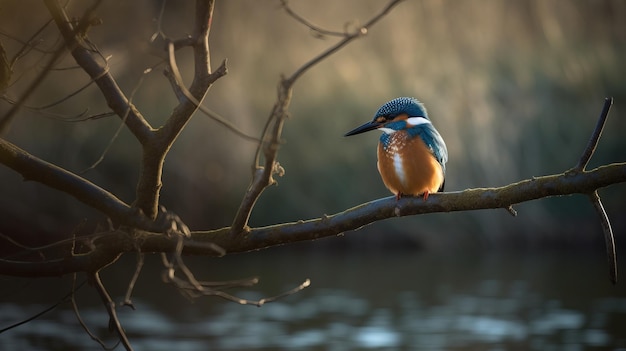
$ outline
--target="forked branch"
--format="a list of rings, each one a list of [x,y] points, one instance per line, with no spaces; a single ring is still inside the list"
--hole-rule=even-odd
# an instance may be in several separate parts
[[[152,140],[144,144],[139,183],[137,187],[135,206],[142,210],[150,218],[156,218],[158,211],[160,192],[162,185],[161,179],[165,158],[171,147],[202,101],[211,85],[226,73],[225,65],[213,74],[211,71],[208,39],[213,15],[214,1],[197,0],[193,35],[186,43],[191,46],[194,54],[194,78],[188,90],[193,99],[182,99],[162,127],[154,131]],[[175,62],[170,46],[165,48],[169,52],[170,62]]]
[[[604,236],[608,262],[609,266],[609,277],[612,283],[616,284],[618,275],[616,251],[613,232],[611,226],[609,218],[606,212],[596,189],[588,193],[588,197],[599,216]],[[595,151],[608,117],[609,112],[613,102],[613,98],[607,97],[605,101],[595,128],[585,149],[577,165],[569,172],[584,172],[589,162]]]

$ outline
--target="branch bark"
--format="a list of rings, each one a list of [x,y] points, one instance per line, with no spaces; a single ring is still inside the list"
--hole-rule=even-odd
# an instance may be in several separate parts
[[[170,230],[171,225],[165,222],[157,222],[147,217],[141,212],[125,203],[113,194],[84,178],[46,161],[40,159],[0,137],[0,163],[19,173],[28,181],[35,181],[70,195],[85,204],[100,211],[118,223],[131,227],[144,230],[164,233]]]
[[[554,196],[591,193],[598,189],[611,185],[626,182],[626,163],[616,163],[603,166],[589,171],[569,172],[527,179],[501,187],[468,189],[463,191],[431,194],[426,202],[420,197],[404,197],[398,200],[393,196],[379,199],[359,205],[336,214],[313,219],[250,229],[246,235],[233,236],[229,227],[208,231],[196,231],[183,241],[183,254],[217,256],[215,245],[220,246],[225,254],[254,251],[291,243],[314,240],[335,235],[352,230],[356,230],[366,225],[390,218],[438,212],[449,212],[488,209],[505,209],[514,204]],[[133,238],[121,230],[102,234],[95,249],[88,253],[54,261],[36,262],[28,262],[0,260],[0,274],[16,276],[53,276],[87,270],[95,266],[92,262],[99,261],[98,254],[109,260],[113,254],[142,251],[147,253],[164,252],[175,252],[179,238],[154,233],[144,232]]]

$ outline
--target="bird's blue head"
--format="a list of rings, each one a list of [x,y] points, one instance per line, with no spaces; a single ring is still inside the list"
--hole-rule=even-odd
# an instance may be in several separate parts
[[[376,113],[373,120],[354,129],[344,135],[347,136],[358,134],[376,129],[380,129],[384,131],[396,131],[410,128],[423,123],[429,123],[426,109],[423,104],[416,99],[411,97],[400,97],[387,102],[380,107]]]

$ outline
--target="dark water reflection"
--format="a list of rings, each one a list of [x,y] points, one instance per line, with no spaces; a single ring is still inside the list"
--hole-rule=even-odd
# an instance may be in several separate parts
[[[193,269],[205,278],[231,278],[259,275],[262,283],[257,287],[235,293],[243,298],[260,298],[287,290],[309,277],[313,285],[304,291],[262,307],[242,306],[215,298],[206,298],[190,303],[170,287],[160,284],[157,270],[145,272],[135,294],[136,311],[121,309],[120,317],[136,349],[141,350],[351,350],[355,349],[478,350],[549,350],[626,349],[626,291],[623,284],[613,287],[609,282],[604,256],[575,253],[534,253],[510,255],[453,255],[421,253],[355,254],[292,253],[281,251],[235,256],[220,260],[192,259]],[[0,350],[67,350],[100,349],[80,328],[69,305],[65,305],[35,321],[0,335]],[[4,280],[0,320],[2,327],[40,311],[66,292],[68,280],[58,279],[32,282]],[[78,296],[84,321],[101,335],[107,335],[107,318],[88,288],[83,288]],[[108,271],[104,279],[109,283],[120,283],[111,291],[119,302],[133,262],[132,256],[128,262]],[[156,267],[157,261],[147,263]]]

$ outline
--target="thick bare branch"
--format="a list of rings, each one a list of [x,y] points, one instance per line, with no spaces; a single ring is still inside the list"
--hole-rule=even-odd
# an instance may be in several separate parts
[[[449,212],[488,209],[505,209],[514,204],[554,196],[591,193],[596,190],[611,185],[626,182],[626,163],[617,163],[582,172],[570,172],[528,179],[502,187],[469,189],[464,191],[432,194],[426,202],[420,197],[404,197],[399,200],[392,196],[365,203],[336,214],[319,218],[250,229],[245,235],[233,236],[229,227],[208,231],[191,232],[190,238],[183,240],[183,254],[213,256],[222,255],[215,250],[216,245],[227,254],[260,250],[274,246],[329,237],[351,230],[356,230],[366,225],[389,218],[439,212]],[[86,271],[113,258],[124,252],[135,252],[139,251],[149,253],[161,252],[172,253],[176,252],[179,238],[146,232],[133,238],[121,230],[101,234],[101,239],[96,242],[96,248],[88,253],[47,262],[31,262],[0,260],[0,274],[16,276],[53,276],[82,271]]]
[[[619,183],[626,182],[626,163],[618,163],[600,167],[590,171],[559,174],[532,178],[502,187],[469,189],[464,191],[431,194],[426,202],[418,197],[404,197],[397,201],[393,196],[366,203],[333,215],[315,219],[252,229],[244,236],[225,236],[223,232],[192,233],[192,239],[212,242],[221,247],[229,253],[250,251],[272,246],[333,236],[349,230],[354,230],[374,222],[394,217],[439,212],[466,211],[484,209],[508,208],[510,205],[546,197],[576,194],[586,194],[600,188]]]
[[[132,208],[109,192],[83,178],[72,173],[62,168],[42,160],[30,154],[4,139],[0,139],[0,163],[18,172],[27,180],[37,181],[50,187],[64,192],[76,198],[80,201],[103,212],[112,218],[119,221],[124,221],[124,219],[134,215]]]
[[[162,216],[156,221],[146,216],[140,211],[130,206],[111,193],[86,179],[55,165],[40,159],[32,155],[0,137],[0,163],[21,174],[25,180],[35,181],[63,192],[74,197],[83,203],[100,211],[118,223],[143,230],[164,233],[172,231],[172,221],[173,215],[163,211],[159,212]]]

